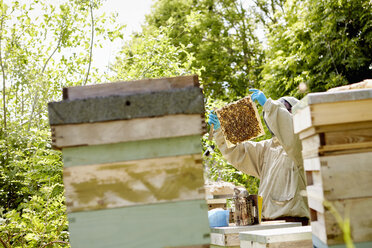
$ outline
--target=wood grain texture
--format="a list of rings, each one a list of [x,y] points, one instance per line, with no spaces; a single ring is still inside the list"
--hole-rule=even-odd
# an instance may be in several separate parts
[[[157,248],[202,245],[210,243],[209,227],[206,202],[203,200],[196,200],[192,201],[184,201],[168,203],[154,204],[140,206],[71,213],[68,214],[70,238],[71,247],[78,248],[109,248],[126,247],[139,248],[148,247]]]
[[[211,244],[210,247],[211,248],[240,248],[240,244],[239,246],[225,246],[215,245]]]
[[[302,140],[313,135],[318,134],[325,133],[340,132],[356,130],[360,130],[371,129],[372,127],[372,121],[364,121],[366,122],[361,122],[347,123],[330,125],[311,127],[299,133],[299,138]]]
[[[241,240],[240,243],[240,248],[253,248],[253,242],[251,241]],[[261,247],[260,246],[256,246],[256,248],[262,248],[266,248],[266,244],[261,244]]]
[[[264,221],[259,224],[252,225],[246,226],[235,226],[221,227],[217,227],[211,228],[211,233],[230,234],[237,234],[244,231],[248,231],[261,230],[277,228],[284,228],[289,227],[300,226],[301,224],[297,222],[286,222],[283,220],[278,220],[276,221]]]
[[[314,183],[318,189],[314,193],[323,190],[322,194],[319,193],[319,197],[323,197],[328,200],[347,199],[351,198],[372,197],[372,168],[371,164],[372,158],[372,152],[365,153],[358,153],[335,156],[328,156],[309,159],[304,159],[304,165],[305,171],[312,171],[312,175]],[[312,188],[308,188],[309,192],[315,190]]]
[[[261,224],[245,226],[239,226],[221,227],[211,228],[211,244],[223,246],[239,246],[240,244],[239,233],[241,232],[257,230],[275,229],[280,228],[284,228],[300,226],[302,223],[290,222],[280,222],[274,223],[264,222]]]
[[[239,246],[240,244],[239,236],[238,233],[234,234],[220,234],[211,232],[211,244],[216,245],[217,245],[220,247],[226,247]]]
[[[82,165],[113,163],[127,161],[161,157],[195,154],[201,154],[202,150],[201,143],[201,135],[194,135],[190,136],[174,137],[170,138],[134,141],[111,144],[63,148],[62,151],[64,167],[68,167]]]
[[[356,130],[349,130],[324,133],[324,141],[326,146],[339,145],[343,145],[359,143],[364,144],[370,144],[372,141],[372,127],[369,128]]]
[[[323,151],[321,152],[317,149],[312,150],[308,151],[302,151],[303,158],[306,159],[319,157],[332,156],[337,156],[341,155],[354,154],[363,153],[372,152],[372,148],[360,148],[358,149],[343,149],[331,151]]]
[[[217,208],[221,208],[226,210],[227,207],[226,204],[208,204],[208,210],[216,209]]]
[[[277,243],[271,243],[267,244],[256,242],[246,241],[242,241],[240,247],[243,248],[300,248],[298,247],[305,248],[313,248],[313,245],[311,240],[304,240],[300,241],[293,241]]]
[[[321,165],[320,166],[320,161],[319,157],[314,157],[312,158],[304,159],[304,170],[307,171],[320,171]]]
[[[321,173],[323,184],[324,197],[329,200],[366,197],[372,197],[372,152],[367,153],[361,153],[327,157],[325,158],[321,158],[321,162],[324,166],[321,167]],[[344,187],[346,183],[347,187]]]
[[[306,187],[308,202],[308,204],[310,208],[315,210],[318,212],[324,213],[324,205],[323,207],[324,195],[323,190],[321,185],[311,185]]]
[[[372,121],[372,111],[370,111],[372,107],[372,98],[370,99],[351,101],[336,102],[330,103],[321,103],[308,106],[302,109],[297,110],[293,117],[294,127],[294,132],[299,133],[309,128],[314,127],[320,126],[363,122],[368,121]]]
[[[68,100],[57,102],[52,102],[48,103],[49,121],[50,125],[60,125],[99,122],[105,121],[122,120],[178,114],[204,114],[204,103],[202,89],[193,87],[188,88],[164,91],[134,94],[123,96],[114,95],[103,97],[92,98],[73,100]]]
[[[251,241],[265,244],[270,243],[277,243],[293,241],[310,240],[312,239],[312,233],[311,226],[300,226],[298,227],[292,227],[275,229],[261,230],[241,232],[239,235],[241,241],[242,240]]]
[[[203,245],[199,245],[185,246],[169,247],[164,247],[167,248],[210,248],[210,245],[209,244],[205,244]]]
[[[302,109],[298,109],[294,114],[293,117],[293,121],[294,133],[299,133],[307,129],[312,127],[313,124],[312,119],[312,113],[310,107],[311,106],[306,106],[306,107]]]
[[[114,208],[126,206],[139,205],[162,202],[202,199],[205,199],[204,186],[203,169],[201,155],[187,155],[181,156],[159,158],[106,164],[89,165],[69,167],[65,168],[63,173],[64,177],[65,192],[67,208],[68,212],[85,211],[107,208]]]
[[[338,92],[319,92],[311,93],[307,94],[304,98],[292,108],[292,113],[296,114],[307,107],[312,106],[318,104],[335,103],[340,102],[353,102],[362,100],[372,99],[372,89],[361,89],[363,90],[358,90]]]
[[[329,201],[344,219],[346,215],[350,218],[351,237],[354,243],[372,241],[372,217],[369,213],[372,205],[372,196],[367,198],[354,198],[350,199]],[[338,225],[334,216],[328,209],[324,209],[323,212],[316,211],[316,217],[312,217],[311,223],[313,234],[324,243],[328,245],[342,244],[344,242],[342,232]],[[310,198],[309,201],[309,207],[312,208],[310,205]]]
[[[69,100],[82,99],[94,97],[100,97],[112,95],[124,95],[143,92],[150,92],[159,91],[189,87],[199,87],[198,75],[190,75],[188,76],[182,76],[165,78],[151,79],[146,79],[131,81],[123,81],[108,83],[91,85],[83,86],[79,86],[64,88],[63,100]]]
[[[314,248],[346,248],[348,247],[344,244],[332,245],[328,245],[319,240],[314,234],[313,236],[313,242]],[[372,241],[370,242],[359,242],[357,243],[353,242],[354,247],[357,248],[368,248],[372,247]]]
[[[174,115],[152,118],[139,118],[130,120],[90,123],[81,124],[61,125],[51,126],[52,134],[52,144],[55,148],[59,148],[79,146],[96,145],[108,144],[132,141],[156,139],[196,135],[205,133],[205,127],[204,116],[196,114],[194,115]]]
[[[370,111],[372,107],[372,97],[371,99],[355,101],[347,102],[338,102],[332,103],[318,104],[311,106],[312,110],[312,117],[314,120],[314,125],[316,126],[333,124],[342,123],[359,122],[368,121],[372,121],[372,111]]]
[[[302,146],[302,151],[312,151],[316,149],[320,149],[318,148],[321,147],[321,140],[320,135],[313,135],[313,136],[305,138],[306,139],[301,140]]]
[[[302,145],[304,154],[315,152],[321,155],[326,155],[333,152],[343,151],[345,153],[349,152],[347,151],[354,152],[351,150],[358,149],[367,149],[372,148],[372,127],[361,129],[356,129],[337,131],[331,131],[320,133],[315,134],[311,136],[306,137],[302,139]]]

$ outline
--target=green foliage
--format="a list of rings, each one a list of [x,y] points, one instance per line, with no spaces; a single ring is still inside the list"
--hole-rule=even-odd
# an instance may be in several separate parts
[[[62,165],[60,152],[51,149],[50,144],[50,133],[45,131],[39,131],[33,130],[27,133],[23,130],[14,128],[13,131],[1,140],[2,144],[0,148],[1,173],[0,184],[0,204],[5,210],[18,209],[20,203],[28,199],[40,189],[43,184],[50,183],[54,184],[62,182]]]
[[[330,88],[346,84],[358,82],[370,77],[372,73],[372,22],[372,6],[369,0],[346,0],[334,1],[330,0],[324,1],[292,0],[286,2],[284,12],[277,15],[282,21],[274,25],[268,35],[268,48],[266,52],[266,62],[263,67],[261,84],[269,95],[277,97],[285,95],[292,95],[301,97],[308,92],[324,91]],[[307,92],[300,92],[298,88],[300,83],[305,83],[307,87]]]
[[[3,116],[1,121],[3,130],[7,129],[7,122],[17,122],[29,129],[32,127],[45,128],[47,110],[46,103],[61,98],[62,88],[68,86],[84,84],[87,71],[90,65],[91,27],[90,15],[91,7],[93,11],[99,8],[102,2],[98,0],[90,1],[71,1],[65,0],[57,2],[49,0],[25,1],[1,1],[0,6],[0,74],[2,81],[2,95],[1,99]],[[111,19],[100,16],[95,18],[96,22],[94,26],[96,33],[94,42],[98,46],[103,39],[114,39],[122,36],[119,32],[123,26],[112,26],[113,31],[109,29],[104,29],[104,22],[115,22],[115,18]],[[90,77],[88,82],[93,81]]]
[[[1,137],[0,156],[1,165],[0,170],[0,239],[8,246],[2,245],[6,247],[41,247],[51,242],[55,242],[62,243],[64,248],[68,240],[66,209],[64,201],[64,189],[62,181],[62,165],[61,153],[50,148],[50,133],[46,131],[42,131],[32,130],[28,132],[12,126],[12,131],[5,137]]]
[[[203,147],[205,147],[204,155],[203,157],[207,181],[220,181],[229,182],[233,183],[238,186],[243,186],[247,189],[250,194],[257,194],[258,192],[259,179],[249,175],[243,173],[234,168],[232,165],[228,164],[219,151],[214,143],[215,142],[210,141],[203,137]],[[205,152],[207,149],[209,152]]]
[[[68,247],[68,239],[69,235],[68,231],[66,211],[63,192],[63,185],[56,184],[53,186],[45,186],[41,188],[39,195],[35,194],[31,197],[29,201],[22,203],[20,207],[21,211],[11,210],[7,212],[0,214],[0,239],[8,246],[2,245],[6,247]]]
[[[95,12],[102,4],[100,0],[69,1],[36,0],[32,1],[0,1],[0,76],[2,93],[0,97],[2,115],[0,119],[0,244],[4,247],[68,247],[68,232],[62,173],[61,153],[51,149],[50,133],[47,119],[47,103],[61,98],[62,88],[68,86],[84,84],[90,67],[91,44],[99,45],[105,39],[113,40],[122,37],[121,31],[123,27],[115,24],[115,16],[96,16]],[[95,40],[92,39],[92,28],[93,26]],[[90,77],[87,82],[92,82],[94,78]],[[94,22],[92,26],[91,14]]]
[[[167,77],[194,74],[200,74],[201,69],[196,69],[191,66],[195,59],[194,54],[187,51],[187,47],[181,44],[179,47],[173,45],[169,36],[169,32],[173,29],[171,24],[167,27],[161,28],[152,32],[139,35],[135,37],[125,45],[116,58],[116,63],[111,68],[115,73],[114,77],[108,79],[112,81],[121,80],[132,80],[146,78],[152,78]],[[178,60],[179,56],[182,56],[186,59],[182,61]]]
[[[147,17],[148,24],[145,28],[144,33],[151,32],[155,29],[167,26],[170,23],[174,23],[169,34],[173,45],[178,46],[183,45],[189,52],[194,54],[195,59],[191,65],[195,68],[203,69],[200,76],[205,95],[214,99],[218,98],[226,100],[237,99],[246,95],[248,88],[258,86],[258,82],[262,57],[262,53],[261,46],[257,38],[254,34],[255,24],[255,15],[249,11],[248,7],[244,6],[239,1],[223,0],[219,1],[201,0],[197,1],[187,0],[160,0],[156,2],[154,12]],[[182,56],[178,56],[182,62],[185,58]]]

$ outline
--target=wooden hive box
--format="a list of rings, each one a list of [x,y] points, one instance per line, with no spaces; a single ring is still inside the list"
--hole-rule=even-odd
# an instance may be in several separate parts
[[[220,181],[222,182],[209,182],[209,184],[206,184],[205,187],[208,209],[211,210],[216,208],[220,208],[227,209],[227,199],[231,199],[233,197],[235,185],[233,183]],[[230,218],[232,213],[233,212],[230,212]]]
[[[64,97],[62,101],[49,103],[48,108],[54,148],[62,150],[64,166],[63,172],[70,233],[70,242],[73,247],[204,247],[210,243],[207,207],[205,199],[202,160],[201,137],[205,131],[203,96],[196,76],[142,80],[131,82],[121,82],[68,88],[64,89]]]
[[[235,102],[229,104],[216,111],[219,120],[221,124],[221,128],[225,138],[228,147],[231,147],[239,143],[255,138],[264,134],[264,130],[255,104],[251,99],[250,96],[248,96]]]
[[[299,248],[313,248],[311,226],[300,226],[298,227],[290,227],[286,228],[262,230],[250,231],[240,232],[239,236],[241,244],[240,247],[243,248]]]
[[[309,94],[294,107],[294,129],[301,139],[304,162],[304,167],[307,179],[307,192],[309,205],[311,213],[311,222],[314,238],[318,247],[338,247],[344,243],[342,232],[329,208],[324,207],[324,203],[330,203],[343,216],[350,214],[351,238],[357,247],[363,247],[367,243],[372,246],[372,217],[369,213],[372,206],[372,168],[371,164],[372,158],[372,89],[357,89],[359,90],[337,91]]]
[[[259,224],[244,226],[239,226],[219,227],[211,228],[211,247],[216,247],[235,248],[240,247],[239,233],[247,231],[259,230],[274,229],[284,228],[291,227],[300,226],[301,223],[292,222],[276,221],[266,221]]]

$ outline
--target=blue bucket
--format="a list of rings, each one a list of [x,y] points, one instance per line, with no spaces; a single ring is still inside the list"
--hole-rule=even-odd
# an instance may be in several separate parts
[[[229,210],[217,209],[213,209],[209,211],[208,212],[208,216],[210,227],[222,227],[229,226]]]

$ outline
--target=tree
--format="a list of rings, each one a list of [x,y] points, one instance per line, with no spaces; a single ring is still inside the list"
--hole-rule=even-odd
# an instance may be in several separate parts
[[[135,80],[145,78],[152,78],[167,77],[191,74],[200,74],[200,70],[194,69],[191,64],[196,60],[193,54],[188,52],[186,47],[181,44],[179,47],[173,45],[169,36],[169,32],[173,29],[171,24],[170,26],[161,28],[149,33],[140,34],[135,37],[124,45],[122,49],[117,55],[115,63],[111,66],[111,70],[115,72],[115,75],[109,78],[110,81],[125,80]],[[186,57],[184,61],[179,60],[180,56]]]
[[[63,1],[57,4],[53,1],[44,0],[36,1],[14,1],[8,3],[1,1],[0,32],[0,62],[2,82],[2,108],[3,112],[2,127],[4,133],[8,122],[17,122],[17,125],[26,126],[29,131],[31,127],[39,127],[46,124],[46,103],[61,96],[61,90],[62,86],[80,85],[90,80],[87,76],[90,70],[92,47],[94,43],[93,32],[97,33],[97,39],[108,38],[110,32],[111,38],[121,36],[120,31],[123,27],[113,27],[114,31],[104,29],[104,22],[110,20],[104,16],[93,18],[93,12],[101,5],[101,1]]]
[[[0,2],[0,72],[2,93],[0,97],[2,117],[0,122],[0,244],[5,247],[67,247],[69,240],[62,174],[63,165],[60,151],[51,150],[50,132],[47,119],[47,103],[53,100],[60,99],[63,87],[88,83],[93,81],[92,74],[95,69],[91,67],[93,45],[99,45],[103,39],[113,40],[122,36],[121,31],[123,27],[115,24],[115,17],[96,16],[95,12],[102,4],[100,0],[68,1],[37,0],[31,1],[9,0]],[[112,26],[107,29],[107,23]]]
[[[247,88],[257,86],[260,70],[259,66],[261,62],[262,56],[261,46],[254,32],[255,28],[255,18],[253,12],[249,11],[249,6],[245,5],[240,1],[226,0],[215,1],[207,0],[174,0],[170,1],[160,0],[154,5],[154,10],[147,18],[148,25],[145,25],[144,32],[151,32],[157,28],[169,25],[169,23],[173,23],[172,30],[169,34],[172,41],[173,45],[178,46],[181,44],[186,47],[188,52],[194,54],[195,60],[192,65],[194,68],[204,68],[201,72],[201,79],[206,96],[224,99],[237,99],[247,94]],[[182,62],[185,59],[181,56],[179,56]]]
[[[294,95],[300,97],[304,95],[298,89],[299,83],[306,83],[309,92],[323,91],[336,86],[358,82],[370,77],[372,73],[372,6],[368,0],[316,1],[310,1],[306,0],[298,1],[293,0],[286,3],[282,17],[284,21],[273,26],[268,36],[268,47],[262,74],[263,79],[261,83],[264,88],[269,94],[277,97],[285,95]]]

